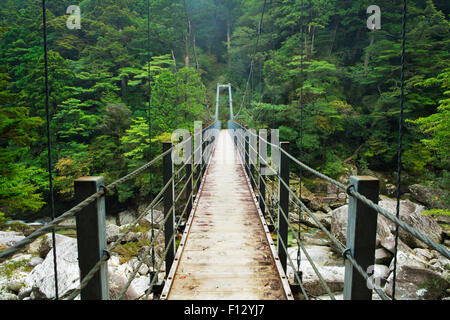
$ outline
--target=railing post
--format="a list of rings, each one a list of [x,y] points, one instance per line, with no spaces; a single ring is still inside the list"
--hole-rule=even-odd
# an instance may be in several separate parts
[[[254,190],[255,192],[256,185],[255,170],[256,158],[257,154],[255,150],[257,150],[255,133],[253,129],[249,130],[249,132],[250,136],[249,137],[249,172],[249,176],[253,192]]]
[[[106,248],[105,200],[104,195],[89,205],[76,215],[77,242],[78,250],[78,260],[80,272],[80,281],[85,277],[94,266],[102,257]],[[108,275],[108,269],[106,261],[95,274],[93,278],[88,283],[86,287],[82,289],[80,295],[82,300],[109,300]],[[104,182],[104,177],[82,177],[74,181],[75,198],[79,203],[93,194],[99,191]]]
[[[207,152],[207,149],[209,137],[208,128],[206,131],[205,129],[205,133],[203,136],[202,148],[203,154],[202,158],[203,158],[202,164],[201,167],[201,177],[203,177],[206,170],[208,160],[206,150]]]
[[[186,148],[185,148],[187,156],[186,157],[186,175],[188,179],[186,188],[187,204],[186,203],[187,209],[186,208],[187,215],[189,215],[192,209],[193,199],[193,194],[191,195],[193,188],[193,175],[191,178],[192,172],[192,166],[194,154],[193,156],[192,151],[192,137],[190,134],[187,139],[191,139],[187,144]]]
[[[245,163],[245,167],[244,167],[250,180],[251,180],[250,176],[249,163],[249,137],[247,133],[245,136],[245,146],[244,155]]]
[[[287,272],[287,255],[288,233],[288,221],[284,218],[283,213],[289,218],[289,191],[285,185],[280,181],[283,180],[288,187],[289,185],[290,161],[288,157],[280,150],[280,166],[279,173],[280,171],[279,192],[279,198],[278,221],[278,235],[277,237],[278,241],[277,245],[278,249],[278,255],[282,266],[285,272]],[[289,153],[289,142],[280,142],[280,148],[285,151]],[[286,248],[286,249],[278,242],[282,240]]]
[[[167,219],[165,223],[164,228],[165,247],[167,250],[165,261],[166,271],[166,275],[168,275],[174,259],[175,253],[175,239],[170,243],[171,238],[174,232],[175,219],[174,208],[172,208],[174,201],[174,184],[172,179],[173,175],[173,170],[172,153],[170,152],[163,157],[163,187],[168,183],[170,184],[165,191],[163,196],[164,210],[164,218]],[[163,153],[172,148],[172,142],[163,142]]]
[[[366,272],[367,268],[375,264],[376,233],[377,227],[377,212],[365,204],[354,197],[350,197],[348,209],[347,242],[347,248],[350,252],[349,253]],[[347,258],[345,264],[344,295],[344,300],[372,300],[372,289],[369,288],[366,281],[358,271],[353,266]],[[350,176],[350,185],[353,185],[355,191],[363,195],[374,203],[378,203],[379,187],[379,183],[378,179],[367,176]]]
[[[260,130],[259,135],[260,139],[259,140],[258,156],[259,166],[259,192],[258,197],[260,208],[265,218],[266,214],[265,211],[266,191],[264,177],[266,173],[266,163],[263,161],[267,161],[267,148],[266,144],[263,140],[267,139],[267,134],[266,130]]]

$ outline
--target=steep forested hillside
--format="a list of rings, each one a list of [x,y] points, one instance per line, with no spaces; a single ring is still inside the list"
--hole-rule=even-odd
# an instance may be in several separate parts
[[[366,8],[373,3],[365,0],[228,0],[150,0],[150,42],[148,47],[147,0],[57,0],[48,2],[48,30],[51,130],[55,183],[58,204],[71,200],[73,179],[82,175],[102,175],[111,180],[122,176],[160,152],[162,140],[176,128],[193,128],[194,120],[209,121],[213,112],[216,83],[224,80],[232,84],[236,111],[242,107],[239,119],[256,127],[279,128],[281,138],[291,142],[291,150],[296,155],[303,149],[302,160],[332,176],[337,176],[349,166],[391,173],[396,170],[400,87],[401,1],[378,0],[376,4],[381,8],[381,30],[368,30]],[[43,210],[48,197],[42,8],[40,0],[1,0],[0,8],[0,215],[20,217],[25,213]],[[450,69],[449,2],[442,0],[409,0],[406,26],[405,91],[405,127],[403,161],[406,183],[422,182],[440,188],[449,188],[449,81]],[[118,200],[123,202],[137,194],[147,194],[150,179],[148,175],[118,189]],[[66,9],[71,5],[79,5],[81,12],[81,29],[68,29]],[[266,7],[253,67],[249,77],[250,66],[264,3]],[[149,153],[149,92],[151,109],[152,156]],[[154,189],[159,188],[158,173],[154,173]],[[249,82],[245,103],[241,104],[248,78]],[[220,118],[228,118],[225,107]],[[151,74],[148,79],[149,53]]]

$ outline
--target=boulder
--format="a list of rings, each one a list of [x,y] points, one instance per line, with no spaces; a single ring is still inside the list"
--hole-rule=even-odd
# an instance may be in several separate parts
[[[76,239],[65,237],[64,241],[57,243],[56,258],[58,273],[58,291],[60,298],[68,294],[77,288],[79,284],[79,273],[78,258],[77,243]],[[51,249],[42,263],[38,265],[30,272],[25,280],[25,284],[32,289],[32,296],[36,299],[53,299],[55,295],[54,270],[53,259],[53,249]]]
[[[343,291],[344,286],[345,268],[337,266],[322,266],[318,265],[317,268],[320,274],[332,292],[336,292]],[[310,264],[304,263],[302,262],[300,267],[302,272],[302,283],[307,293],[313,296],[317,296],[321,295],[326,294],[326,290],[320,281],[316,273]],[[287,275],[289,279],[294,279],[294,271],[289,265],[287,268]]]
[[[387,279],[390,273],[389,267],[385,265],[377,264],[375,264],[374,267],[373,274],[375,278],[379,278],[385,281],[380,285],[384,285],[384,283]]]
[[[425,261],[429,261],[429,260],[433,259],[433,255],[430,250],[426,249],[418,248],[416,248],[413,250],[416,255]]]
[[[41,258],[45,258],[49,252],[53,247],[52,233],[46,233],[48,234],[44,235],[39,244],[39,255]],[[57,248],[56,252],[57,251],[59,246],[68,241],[73,243],[74,240],[76,243],[76,239],[58,234],[55,234],[55,241]]]
[[[310,210],[315,211],[319,211],[328,212],[332,209],[326,204],[325,204],[311,192],[303,185],[302,188],[301,195],[301,199]],[[292,198],[291,194],[289,198]]]
[[[106,225],[117,225],[116,216],[110,215],[106,215],[105,220]]]
[[[443,234],[442,229],[434,220],[432,217],[420,214],[425,210],[425,207],[414,203],[408,200],[400,200],[400,219],[407,224],[437,243],[441,243]],[[399,238],[407,245],[411,248],[428,248],[428,246],[407,231],[400,227],[399,230]],[[395,215],[397,205],[396,200],[381,196],[379,203],[380,207]],[[387,225],[393,234],[395,231],[395,224],[390,220],[379,214],[378,222],[381,218]]]
[[[428,236],[436,242],[440,242],[442,230],[436,222],[432,218],[424,216],[420,214],[424,209],[424,207],[413,203],[408,200],[402,200],[400,206],[400,219],[415,228],[420,232]],[[377,248],[382,247],[393,253],[395,246],[395,224],[381,214],[378,214],[377,225],[377,235],[376,244]],[[332,211],[331,216],[331,232],[341,243],[346,244],[348,212],[348,204]],[[410,250],[410,247],[419,247],[426,248],[426,245],[401,228],[399,228],[399,248],[404,251]],[[380,195],[381,200],[379,203],[380,206],[395,215],[396,201]]]
[[[58,224],[59,227],[63,227],[76,229],[76,217],[71,217]]]
[[[343,258],[335,254],[330,247],[325,246],[321,245],[305,245],[304,247],[309,256],[315,265],[328,266],[343,266]],[[297,257],[298,247],[289,247],[288,250],[289,256],[291,257],[292,261],[296,263]],[[302,249],[300,249],[301,259],[301,265],[302,263],[310,265],[310,263]]]
[[[375,263],[378,264],[385,265],[389,265],[392,259],[393,255],[392,253],[383,248],[379,248],[375,250]]]
[[[10,247],[14,245],[18,242],[24,239],[25,237],[21,232],[17,232],[13,231],[6,232],[0,231],[0,245],[4,247]]]
[[[121,226],[132,223],[136,218],[135,217],[133,213],[129,211],[123,211],[118,214],[118,221],[120,226]]]
[[[44,261],[45,260],[40,257],[35,257],[31,258],[29,262],[27,264],[28,267],[33,267],[33,268],[35,267]]]
[[[348,217],[348,205],[346,205],[331,211],[331,234],[344,245],[346,244]],[[377,230],[376,245],[378,248],[381,246],[392,252],[394,245],[395,239],[390,230],[385,220],[381,219],[381,215],[378,215],[377,224]]]
[[[305,249],[316,267],[327,284],[330,288],[332,292],[343,291],[345,269],[343,265],[343,259],[334,254],[329,247],[312,245],[307,245]],[[302,273],[303,284],[308,293],[314,296],[326,293],[325,289],[321,283],[316,273],[302,250],[301,251],[301,256],[300,269]],[[290,247],[288,250],[289,255],[296,266],[298,247]],[[294,277],[294,271],[289,263],[287,269],[287,275],[289,279],[293,281]]]
[[[162,227],[162,223],[164,219],[164,215],[163,212],[155,209],[154,209],[145,216],[143,218],[140,222],[141,225],[151,227],[158,228],[158,229]],[[153,220],[153,225],[152,223]]]
[[[32,288],[23,286],[25,287],[22,287],[19,292],[18,297],[20,300],[24,300],[24,299],[29,297],[30,296],[32,292]]]
[[[406,251],[399,250],[397,253],[397,268],[403,265],[410,266],[416,268],[427,268],[428,263],[426,261],[419,257],[414,254],[414,252],[410,251]],[[392,259],[389,268],[392,272],[394,269],[394,259]]]
[[[449,193],[446,191],[440,189],[422,185],[420,184],[414,184],[408,187],[412,198],[417,201],[425,205],[430,208],[447,209],[448,207],[445,202],[444,199],[449,197]]]
[[[120,235],[120,227],[114,224],[107,224],[106,227],[106,235],[107,243],[109,243],[117,241]]]
[[[117,272],[112,268],[108,268],[109,288],[109,294],[111,300],[118,300],[121,292],[125,287],[128,281],[127,277]],[[132,285],[130,285],[124,295],[121,299],[124,300],[134,300],[139,298],[139,294]]]
[[[18,300],[18,296],[14,294],[7,292],[0,292],[0,300],[8,300],[6,301]]]
[[[305,233],[303,236],[302,242],[306,245],[313,245],[324,246],[328,246],[328,242],[327,239],[319,238],[321,237],[316,237],[312,235]]]
[[[146,291],[149,287],[150,283],[149,277],[146,277],[142,276],[140,277],[136,277],[136,278],[132,280],[131,284],[139,297],[140,297],[144,296]]]
[[[446,294],[446,290],[450,287],[450,283],[437,273],[431,270],[407,265],[402,265],[397,268],[396,283],[396,291],[395,298],[399,300],[432,300],[441,299]],[[384,288],[385,291],[388,296],[392,297],[393,273],[391,273]]]
[[[25,279],[27,275],[27,273],[23,271],[17,270],[13,273],[13,274],[5,278],[1,281],[0,287],[3,287],[3,289],[7,289],[10,293],[18,294],[22,288],[26,286],[25,283]]]

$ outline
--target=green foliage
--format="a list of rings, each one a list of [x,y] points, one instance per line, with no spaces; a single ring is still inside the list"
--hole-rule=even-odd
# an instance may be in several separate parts
[[[303,4],[297,0],[268,1],[250,79],[248,73],[258,30],[262,3],[256,0],[204,1],[185,0],[191,23],[190,38],[186,27],[185,6],[181,1],[150,0],[150,60],[147,51],[147,2],[142,0],[101,1],[81,0],[82,30],[67,30],[65,10],[70,3],[65,0],[48,3],[50,118],[55,188],[58,201],[70,201],[73,196],[73,180],[82,175],[101,175],[112,182],[161,153],[161,144],[177,127],[192,130],[194,120],[208,121],[212,117],[205,109],[214,104],[216,82],[232,82],[234,107],[239,108],[249,79],[245,103],[239,118],[255,127],[280,129],[280,139],[289,141],[292,154],[306,163],[332,176],[340,175],[349,164],[376,170],[390,171],[396,167],[397,153],[399,104],[401,3],[379,0],[383,17],[381,30],[369,31],[366,27],[366,9],[371,3],[365,0],[337,1],[312,0]],[[9,216],[40,210],[48,198],[47,151],[42,39],[41,5],[35,0],[4,0],[0,9],[0,173],[0,211]],[[403,167],[415,180],[430,179],[442,188],[448,188],[450,143],[449,112],[450,34],[447,7],[440,1],[412,1],[408,5],[405,88],[405,120]],[[161,186],[159,163],[151,170],[120,186],[116,195],[121,202],[157,192]]]
[[[438,216],[450,216],[450,210],[448,209],[430,209],[422,212],[423,215]]]
[[[5,217],[5,214],[2,212],[0,212],[0,227],[4,226],[9,219],[10,218]]]

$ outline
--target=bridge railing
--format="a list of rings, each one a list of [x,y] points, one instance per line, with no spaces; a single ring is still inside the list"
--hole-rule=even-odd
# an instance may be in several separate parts
[[[210,160],[211,152],[206,152],[209,144],[215,143],[214,139],[206,140],[202,139],[202,143],[192,152],[187,152],[188,157],[174,171],[175,166],[171,154],[183,143],[185,150],[192,151],[193,140],[198,134],[206,135],[209,129],[220,129],[220,122],[212,121],[179,144],[175,145],[171,142],[163,143],[163,152],[148,163],[112,183],[105,185],[103,177],[82,177],[74,182],[76,198],[80,203],[73,207],[6,250],[0,252],[0,263],[41,236],[47,233],[69,218],[76,217],[78,257],[80,270],[80,287],[60,298],[70,300],[79,297],[83,300],[109,300],[108,273],[107,262],[112,254],[144,217],[150,214],[152,235],[150,243],[146,247],[143,255],[155,258],[154,248],[159,235],[164,231],[165,249],[160,262],[150,273],[149,286],[144,295],[138,298],[147,298],[153,291],[165,261],[166,277],[173,262],[176,245],[177,230],[181,227],[185,216],[191,212],[194,198],[199,196],[198,191],[205,173],[206,165]],[[105,197],[109,191],[117,190],[118,186],[145,172],[162,161],[163,168],[163,187],[141,214],[128,224],[126,229],[117,240],[106,246]],[[124,297],[130,285],[144,262],[144,259],[139,260],[118,296],[119,301]],[[153,222],[153,209],[162,202],[164,206],[164,219],[159,223],[165,228],[160,228],[156,231]],[[201,160],[194,164],[194,156],[199,151],[201,155]],[[181,209],[177,206],[181,201],[182,195],[185,195],[185,203]]]
[[[363,176],[352,176],[347,186],[311,168],[294,157],[289,152],[289,142],[274,144],[268,141],[260,134],[259,136],[239,122],[233,121],[228,123],[229,129],[234,129],[235,140],[246,174],[257,197],[260,209],[273,226],[273,230],[277,233],[277,240],[278,254],[285,271],[288,261],[294,272],[294,278],[305,298],[310,298],[302,284],[300,270],[298,270],[299,262],[295,265],[288,253],[288,232],[290,231],[318,278],[321,284],[331,299],[335,299],[333,292],[327,284],[302,242],[289,219],[289,203],[293,205],[310,216],[317,226],[322,230],[345,259],[344,300],[372,299],[372,289],[384,300],[390,299],[382,289],[375,285],[371,277],[366,271],[368,267],[375,264],[375,251],[377,220],[378,212],[385,217],[449,259],[450,253],[445,247],[440,245],[399,219],[394,215],[378,205],[379,188],[377,179]],[[291,163],[323,179],[344,190],[349,196],[347,239],[347,243],[343,244],[331,234],[316,215],[311,211],[291,188],[289,184],[289,176]],[[277,149],[279,153],[279,160],[271,163],[266,160],[266,148],[269,144],[272,148],[272,156]],[[259,139],[259,149],[255,143],[250,143],[250,139]],[[264,174],[263,170],[271,170],[271,174]],[[266,194],[266,190],[270,190],[270,195]]]

